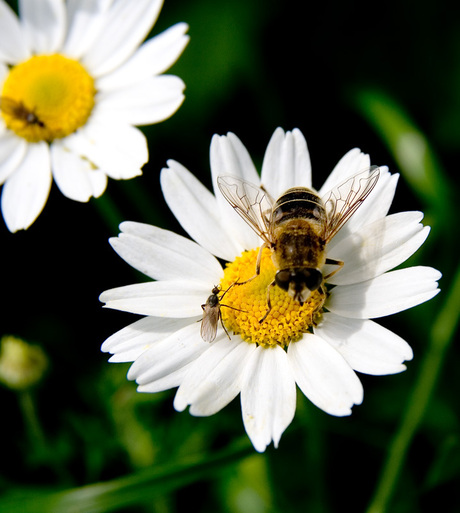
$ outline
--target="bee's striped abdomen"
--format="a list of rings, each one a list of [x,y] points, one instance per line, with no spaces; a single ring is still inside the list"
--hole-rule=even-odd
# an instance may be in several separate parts
[[[296,187],[288,190],[277,200],[273,207],[272,220],[275,225],[279,225],[289,220],[296,219],[314,220],[322,224],[326,214],[323,204],[320,198],[316,193],[309,189],[304,187]]]

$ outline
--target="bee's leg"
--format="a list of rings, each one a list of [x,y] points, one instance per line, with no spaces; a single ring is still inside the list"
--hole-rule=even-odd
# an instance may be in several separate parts
[[[321,299],[320,303],[316,306],[315,310],[311,312],[310,317],[310,325],[311,327],[315,326],[316,327],[317,326],[317,322],[315,322],[315,318],[317,314],[321,311],[325,303],[328,296],[328,294],[323,282],[317,290],[320,294],[321,295]]]
[[[334,265],[338,266],[337,269],[336,269],[324,277],[324,280],[326,280],[333,276],[336,273],[344,266],[344,262],[341,260],[326,258],[325,264],[330,265]]]
[[[324,285],[324,281],[318,289],[321,295],[321,302],[318,306],[314,313],[318,312],[319,311],[323,308],[324,304],[325,303],[328,296],[328,293]]]
[[[267,290],[267,310],[265,314],[259,321],[259,323],[263,323],[266,318],[271,310],[271,306],[270,293],[271,288],[276,284],[276,281],[274,280],[268,285]]]
[[[242,285],[247,283],[251,281],[256,278],[260,274],[260,270],[262,254],[264,248],[268,247],[268,243],[263,243],[260,248],[259,251],[256,263],[256,271],[254,275],[248,279],[243,282],[235,282],[234,285]]]

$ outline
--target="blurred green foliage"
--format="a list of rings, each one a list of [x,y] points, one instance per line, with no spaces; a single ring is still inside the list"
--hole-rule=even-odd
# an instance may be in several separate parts
[[[54,186],[44,213],[27,232],[11,235],[1,223],[4,304],[1,334],[14,334],[42,346],[51,363],[45,380],[25,396],[2,387],[2,455],[0,459],[0,512],[106,512],[171,513],[191,508],[204,512],[244,513],[305,511],[322,513],[348,511],[429,513],[441,506],[445,513],[460,511],[459,354],[454,340],[459,306],[457,195],[460,146],[460,6],[445,1],[364,3],[244,0],[166,0],[153,35],[182,20],[189,24],[190,44],[171,71],[186,81],[186,103],[166,122],[143,129],[149,140],[150,158],[142,177],[128,182],[110,182],[107,194],[85,206],[64,199]],[[279,449],[256,455],[245,435],[238,400],[211,418],[198,418],[172,410],[173,391],[152,395],[137,394],[134,384],[126,380],[128,365],[108,364],[98,348],[106,337],[136,319],[127,314],[102,310],[97,298],[101,291],[140,279],[109,247],[107,237],[116,235],[119,221],[127,218],[183,232],[163,201],[157,175],[168,159],[180,161],[209,186],[208,148],[213,133],[236,132],[259,165],[271,133],[278,125],[288,130],[298,126],[306,136],[312,158],[314,183],[319,186],[340,157],[354,145],[371,154],[372,160],[402,174],[393,211],[422,209],[433,229],[426,244],[408,263],[434,266],[443,272],[442,293],[430,302],[381,322],[405,338],[414,348],[415,357],[404,374],[382,377],[362,376],[366,398],[350,418],[333,418],[318,410],[299,393],[295,420],[283,435]]]

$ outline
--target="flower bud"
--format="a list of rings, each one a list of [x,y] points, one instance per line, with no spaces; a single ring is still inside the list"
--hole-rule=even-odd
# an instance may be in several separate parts
[[[23,390],[32,387],[41,380],[48,366],[48,360],[44,352],[39,346],[29,344],[21,339],[8,335],[3,337],[0,342],[0,381],[8,387],[15,390]]]

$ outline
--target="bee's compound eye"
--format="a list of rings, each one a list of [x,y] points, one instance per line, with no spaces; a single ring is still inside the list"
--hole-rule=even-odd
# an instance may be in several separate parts
[[[302,273],[304,277],[304,282],[307,287],[310,291],[314,291],[318,289],[321,285],[323,280],[322,274],[320,270],[313,268],[307,268],[302,270]]]
[[[292,280],[292,275],[290,271],[288,270],[278,270],[275,276],[275,281],[277,286],[286,291],[288,290],[290,281]]]

